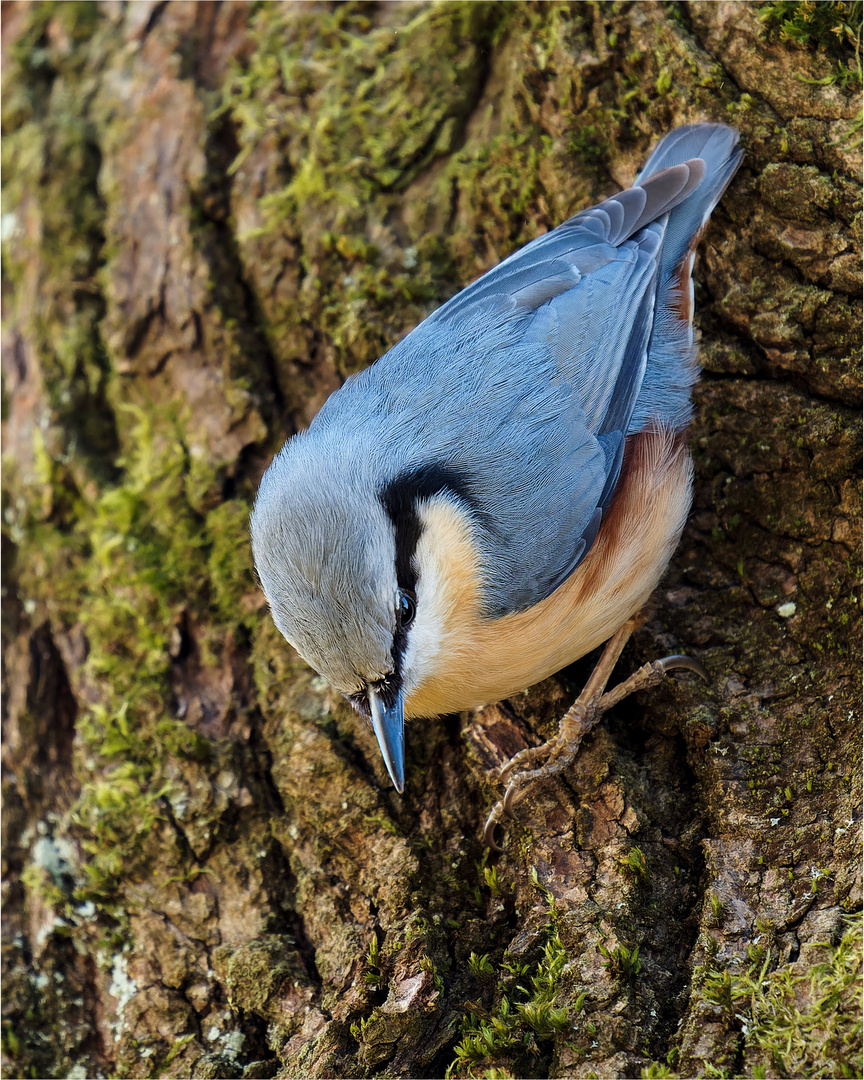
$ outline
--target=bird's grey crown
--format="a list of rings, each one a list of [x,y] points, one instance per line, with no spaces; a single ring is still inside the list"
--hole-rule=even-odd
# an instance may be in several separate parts
[[[346,694],[359,692],[368,681],[385,676],[392,671],[396,592],[393,529],[375,494],[363,461],[332,458],[321,445],[308,445],[306,435],[291,440],[274,460],[262,482],[251,519],[252,544],[256,567],[277,628],[305,659],[337,689]]]

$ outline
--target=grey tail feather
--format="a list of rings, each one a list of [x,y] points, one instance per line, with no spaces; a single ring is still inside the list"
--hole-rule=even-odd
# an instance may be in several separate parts
[[[698,374],[696,352],[690,322],[692,289],[685,260],[695,248],[703,228],[738,168],[745,153],[738,146],[738,131],[723,124],[699,123],[674,130],[656,146],[635,184],[642,185],[680,163],[700,159],[704,164],[704,175],[685,200],[671,209],[664,236],[658,277],[657,312],[649,346],[645,377],[631,419],[630,431],[637,431],[649,423],[659,423],[677,430],[688,425],[692,412],[690,389]],[[687,318],[675,317],[675,313],[687,312]]]
[[[730,157],[739,140],[739,132],[728,125],[710,122],[700,122],[675,128],[658,143],[635,180],[635,184],[643,184],[648,177],[661,170],[694,158],[701,158],[706,161],[709,173]]]
[[[650,156],[634,185],[643,186],[659,173],[693,159],[701,159],[705,164],[704,176],[686,199],[672,210],[664,244],[664,253],[661,264],[660,282],[673,273],[692,245],[713,211],[738,168],[745,152],[738,147],[739,135],[735,129],[722,124],[702,122],[675,129],[661,141]]]

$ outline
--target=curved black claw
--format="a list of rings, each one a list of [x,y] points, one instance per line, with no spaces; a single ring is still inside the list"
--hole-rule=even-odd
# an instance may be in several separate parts
[[[494,837],[495,829],[499,821],[494,807],[485,824],[483,837],[484,845],[494,852],[499,854],[503,854],[503,848],[497,844]]]
[[[694,673],[704,680],[707,685],[711,682],[710,677],[707,671],[700,661],[685,655],[673,655],[661,659],[656,662],[664,673],[673,670],[687,670]]]
[[[514,806],[522,799],[522,788],[524,784],[518,784],[514,781],[511,781],[506,790],[502,802],[503,814],[512,820],[516,820],[516,815],[514,812]],[[517,774],[516,780],[518,780],[521,774]]]

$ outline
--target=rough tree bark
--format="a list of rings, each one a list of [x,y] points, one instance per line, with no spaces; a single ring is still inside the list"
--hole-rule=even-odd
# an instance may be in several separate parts
[[[857,1006],[860,784],[859,652],[860,100],[845,29],[857,5],[641,4],[201,4],[4,4],[4,362],[5,906],[3,1030],[6,1076],[240,1077],[411,1076],[860,1076]],[[504,758],[550,734],[589,666],[581,664],[501,707],[411,728],[405,797],[391,790],[372,736],[277,636],[252,577],[245,521],[268,458],[350,372],[370,362],[450,294],[521,244],[629,181],[655,139],[674,125],[705,117],[738,125],[748,156],[705,236],[695,270],[704,370],[691,440],[698,474],[693,515],[648,622],[625,653],[619,673],[678,648],[701,658],[713,677],[707,689],[684,676],[623,705],[592,734],[569,775],[532,792],[496,861],[478,840]]]

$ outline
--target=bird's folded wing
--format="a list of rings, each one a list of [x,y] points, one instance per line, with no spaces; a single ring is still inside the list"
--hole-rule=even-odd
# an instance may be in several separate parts
[[[385,421],[376,435],[388,464],[408,475],[417,470],[443,466],[460,477],[460,489],[470,497],[484,581],[484,612],[492,618],[533,606],[563,583],[589,551],[618,483],[628,425],[644,378],[667,212],[688,196],[704,174],[699,160],[664,169],[644,182],[581,214],[515,253],[436,311],[354,383],[358,395],[341,395],[339,425],[364,422],[348,418],[349,396],[368,409],[371,393],[378,399],[373,414],[392,418],[392,434]],[[319,416],[322,424],[337,420],[326,407]]]
[[[374,389],[378,398],[374,415],[392,418],[393,430],[381,424],[382,454],[406,476],[420,468],[445,468],[459,478],[475,519],[487,616],[496,617],[533,606],[560,585],[586,555],[598,531],[619,476],[629,418],[643,379],[654,308],[657,258],[663,228],[651,226],[636,239],[617,246],[592,241],[577,276],[571,272],[564,288],[559,258],[543,278],[529,265],[519,269],[518,288],[502,299],[490,291],[451,320],[427,320],[374,366],[375,376],[357,377],[358,401]]]

